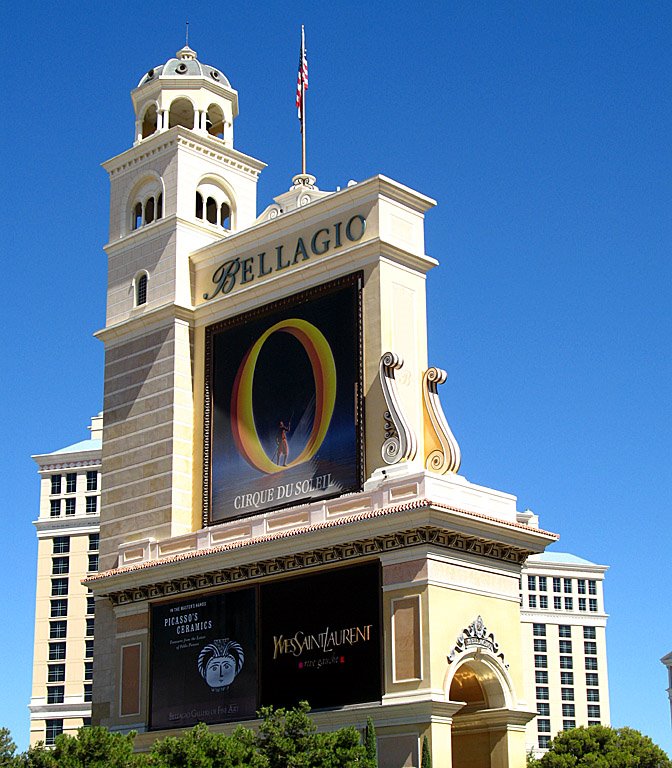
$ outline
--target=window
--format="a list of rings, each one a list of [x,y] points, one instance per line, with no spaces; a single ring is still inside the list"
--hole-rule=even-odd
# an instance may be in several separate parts
[[[571,625],[559,625],[558,630],[559,637],[564,638],[571,638]]]
[[[560,668],[568,670],[569,669],[573,669],[573,660],[571,656],[560,656]]]
[[[588,720],[588,726],[597,725],[601,725],[600,720]]]
[[[565,610],[569,610],[569,611],[573,610],[573,598],[569,597],[565,597],[564,602]]]
[[[535,668],[547,668],[547,656],[543,654],[537,654],[534,656],[535,662]]]
[[[572,592],[572,580],[570,579],[565,578],[563,581],[564,591],[564,593],[569,594],[573,593]]]
[[[67,574],[69,571],[69,556],[54,556],[52,562],[52,574],[56,575],[61,574]]]
[[[562,713],[563,717],[575,717],[575,706],[572,704],[562,704]]]
[[[87,496],[86,499],[86,514],[96,514],[97,510],[97,496]]]
[[[87,596],[87,614],[90,615],[94,614],[95,610],[95,600],[93,596]]]
[[[554,596],[553,600],[554,606],[554,610],[561,610],[562,606],[561,597],[557,596]]]
[[[598,608],[597,605],[597,599],[591,598],[589,600],[589,608],[590,612],[597,612]]]
[[[597,657],[585,657],[585,670],[597,670],[598,668]]]
[[[584,653],[587,655],[596,655],[597,651],[596,642],[592,641],[584,641]]]
[[[53,746],[55,742],[56,737],[63,733],[63,720],[61,719],[46,719],[45,742],[45,746]]]
[[[572,654],[572,640],[559,640],[559,652],[562,654]]]
[[[90,683],[85,683],[84,686],[84,701],[87,702],[91,702],[92,700],[92,684]]]
[[[99,550],[99,542],[100,536],[98,532],[93,534],[89,534],[89,545],[88,547],[89,551],[94,551],[94,552]]]
[[[145,223],[148,224],[154,221],[155,206],[155,202],[154,197],[150,197],[145,204]]]
[[[550,745],[550,737],[547,735],[538,735],[538,745],[540,749],[548,749]]]
[[[596,638],[596,628],[593,626],[583,626],[583,635],[584,639],[595,640]]]
[[[563,720],[563,730],[570,730],[575,728],[576,726],[576,721],[572,719],[573,720]]]
[[[598,677],[598,673],[592,673],[588,672],[586,675],[586,686],[599,686]]]
[[[143,221],[142,210],[142,205],[139,201],[134,207],[133,212],[133,230],[139,229],[142,225]]]
[[[88,572],[98,571],[99,558],[98,554],[88,554]]]
[[[547,591],[547,578],[544,576],[539,576],[538,578],[539,590],[543,592]]]
[[[50,639],[61,639],[66,637],[67,633],[67,622],[64,620],[59,620],[50,622],[49,635]]]
[[[574,685],[574,677],[573,672],[562,671],[561,674],[561,685]]]
[[[203,217],[203,199],[202,195],[198,192],[196,192],[195,210],[195,214],[197,218],[202,219]]]
[[[66,478],[66,493],[75,493],[76,491],[77,473],[67,473]]]
[[[68,591],[68,578],[53,578],[52,581],[52,588],[51,592],[52,596],[58,596],[67,595]]]
[[[98,474],[97,470],[87,470],[86,475],[86,491],[93,491],[97,490],[98,484]]]
[[[89,659],[93,657],[94,653],[94,641],[87,639],[85,642],[85,658]]]
[[[48,676],[47,681],[48,683],[63,682],[65,681],[65,664],[48,664]]]
[[[218,214],[216,201],[212,197],[208,197],[206,201],[205,211],[206,213],[206,219],[209,223],[213,224],[217,224],[217,214]]]
[[[550,717],[550,705],[547,703],[537,703],[537,714],[543,716]]]
[[[53,495],[60,494],[61,492],[62,477],[60,474],[51,475],[51,494]]]
[[[60,516],[61,512],[61,500],[59,499],[55,500],[53,498],[50,502],[50,516],[55,517]]]
[[[545,595],[540,595],[539,598],[539,607],[542,609],[547,609],[548,607],[548,597]]]
[[[156,216],[157,220],[162,218],[163,216],[163,196],[161,192],[158,196],[157,201],[157,211]]]
[[[53,542],[53,553],[58,554],[69,553],[70,549],[70,538],[67,536],[60,536],[58,537],[54,537]]]
[[[533,635],[536,637],[546,637],[546,624],[533,623]]]
[[[93,662],[89,661],[85,662],[84,680],[89,681],[93,680]]]
[[[560,592],[561,590],[561,579],[557,577],[553,577],[553,592]]]
[[[86,717],[82,718],[82,727],[91,727],[92,721],[91,717]]]
[[[537,599],[536,595],[532,594],[528,596],[528,606],[531,608],[536,608],[537,606]]]
[[[67,615],[67,606],[68,602],[67,599],[60,599],[51,599],[51,605],[50,616],[53,618],[62,617]]]
[[[578,600],[579,611],[586,611],[586,598],[581,598],[581,596]]]
[[[586,692],[587,696],[586,697],[588,702],[599,702],[600,699],[599,694],[599,689],[588,688]]]
[[[545,687],[537,686],[536,689],[536,698],[540,700],[549,700],[549,688]]]
[[[550,727],[550,720],[546,719],[538,718],[537,721],[537,727],[539,732],[550,733],[551,728]]]
[[[47,689],[47,704],[58,704],[64,702],[64,686],[60,685],[56,685],[54,686],[49,686]]]
[[[548,672],[544,670],[535,670],[535,682],[538,684],[548,684]]]
[[[600,718],[600,705],[588,705],[587,709],[589,718]]]
[[[534,638],[534,652],[547,652],[547,644],[545,639],[540,639]]]
[[[586,580],[584,579],[579,579],[577,582],[577,588],[578,594],[583,595],[587,594],[586,593]]]
[[[86,636],[89,637],[93,637],[94,633],[94,619],[92,618],[87,618],[86,621]]]
[[[589,595],[597,595],[596,581],[594,580],[589,580],[588,584],[589,590]]]
[[[75,514],[76,506],[76,498],[67,498],[65,501],[65,512],[66,516],[71,516]]]
[[[49,644],[49,661],[53,661],[64,660],[66,656],[66,642],[54,642]]]
[[[561,689],[561,695],[562,701],[574,701],[574,689],[565,687]]]
[[[528,575],[528,590],[532,591],[536,591],[536,576]]]
[[[135,303],[137,307],[147,303],[147,293],[148,277],[146,273],[139,276],[136,280]]]

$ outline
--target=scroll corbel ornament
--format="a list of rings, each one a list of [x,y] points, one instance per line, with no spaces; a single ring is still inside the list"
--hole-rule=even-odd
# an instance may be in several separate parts
[[[433,439],[426,441],[426,445],[435,445],[439,446],[430,451],[426,457],[425,467],[429,470],[440,474],[457,473],[461,462],[461,452],[458,444],[448,424],[442,408],[437,390],[438,386],[446,381],[447,377],[446,371],[435,367],[430,367],[423,376],[423,397],[426,410],[430,423],[426,428],[430,427],[434,434]]]
[[[417,439],[415,434],[404,417],[400,404],[395,375],[395,371],[403,367],[403,359],[398,355],[392,352],[386,352],[381,358],[379,366],[380,380],[387,408],[385,412],[385,439],[381,452],[383,460],[390,465],[398,463],[405,460],[410,461],[415,458],[417,451]]]

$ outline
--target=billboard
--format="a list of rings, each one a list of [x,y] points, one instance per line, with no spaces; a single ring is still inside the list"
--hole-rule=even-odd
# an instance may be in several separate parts
[[[257,707],[256,589],[251,588],[152,607],[151,642],[151,709],[150,728],[187,727],[199,722],[214,723],[254,717]]]
[[[361,274],[348,276],[206,329],[206,380],[204,494],[206,524],[359,490],[362,482],[361,419]]]

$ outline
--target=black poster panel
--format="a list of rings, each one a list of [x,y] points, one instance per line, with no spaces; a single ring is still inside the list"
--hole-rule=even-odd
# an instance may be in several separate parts
[[[151,728],[190,727],[198,722],[215,723],[254,717],[257,707],[256,594],[254,588],[191,599],[152,607],[151,640]]]
[[[361,377],[360,342],[360,289],[357,275],[353,275],[209,328],[207,337],[209,353],[208,384],[212,407],[206,410],[206,486],[210,491],[210,523],[359,490],[361,483],[361,456],[359,434],[358,390]]]
[[[261,625],[260,633],[261,703],[277,706],[293,706],[305,699],[314,709],[381,700],[381,653],[380,566],[377,562],[355,567],[339,569],[260,586]]]

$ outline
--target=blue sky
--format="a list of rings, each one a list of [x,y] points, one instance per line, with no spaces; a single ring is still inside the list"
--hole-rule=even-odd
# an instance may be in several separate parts
[[[441,393],[444,409],[463,451],[462,474],[472,481],[511,492],[563,538],[556,548],[610,566],[606,583],[612,724],[637,727],[672,752],[672,733],[661,656],[672,650],[669,555],[670,510],[672,166],[672,69],[669,64],[672,5],[662,2],[454,2],[400,7],[383,2],[216,4],[192,2],[28,3],[0,9],[5,49],[3,135],[0,144],[1,319],[3,331],[0,438],[5,475],[3,583],[5,598],[0,646],[5,665],[0,706],[0,725],[9,726],[22,749],[27,744],[35,567],[38,478],[30,454],[50,451],[84,438],[89,418],[101,408],[103,348],[91,335],[104,324],[109,181],[98,164],[131,146],[134,128],[129,92],[148,69],[163,62],[184,44],[184,19],[190,20],[190,43],[204,61],[223,70],[241,96],[235,147],[268,163],[259,183],[259,211],[284,190],[300,167],[300,136],[293,102],[300,26],[306,24],[310,73],[308,166],[325,190],[381,172],[435,198],[439,204],[426,219],[427,252],[441,261],[428,281],[430,362],[450,372]]]

